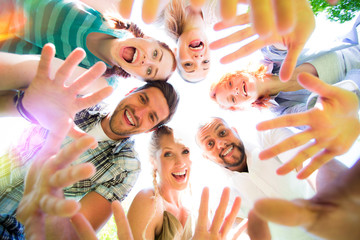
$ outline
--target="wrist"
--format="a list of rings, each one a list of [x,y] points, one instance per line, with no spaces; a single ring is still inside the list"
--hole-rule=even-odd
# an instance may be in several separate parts
[[[39,124],[35,117],[32,115],[24,108],[23,103],[22,103],[25,92],[26,91],[20,90],[19,89],[14,97],[14,103],[17,110],[22,117],[28,121],[35,124]]]

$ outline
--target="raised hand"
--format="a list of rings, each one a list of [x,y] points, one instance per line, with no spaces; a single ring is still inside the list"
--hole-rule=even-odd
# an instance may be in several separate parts
[[[82,60],[85,56],[85,51],[79,48],[73,51],[67,58],[57,71],[54,79],[50,78],[51,61],[53,60],[55,53],[55,47],[51,44],[46,44],[43,49],[37,72],[34,79],[26,90],[23,100],[23,106],[29,113],[35,117],[39,124],[51,131],[54,135],[63,133],[64,124],[71,122],[77,112],[87,107],[94,105],[106,97],[110,95],[112,91],[112,87],[106,87],[92,94],[81,97],[77,96],[81,90],[90,84],[102,75],[106,69],[105,63],[99,62],[68,86],[64,84],[70,77],[75,68]],[[73,125],[69,133],[72,137],[78,137],[84,134]]]
[[[233,224],[235,220],[241,204],[241,200],[238,196],[234,202],[231,211],[224,220],[225,212],[228,204],[230,192],[230,188],[224,188],[221,199],[212,222],[210,227],[208,227],[208,211],[209,189],[204,187],[202,194],[198,220],[193,238],[193,240],[197,239],[198,240],[204,239],[205,240],[226,239],[227,235]],[[241,229],[238,231],[242,231],[245,229]]]
[[[92,164],[88,163],[70,166],[70,163],[75,160],[87,149],[92,146],[96,145],[96,141],[92,137],[84,136],[67,146],[58,153],[62,140],[50,132],[47,141],[45,145],[32,164],[27,174],[25,185],[24,194],[17,210],[17,218],[25,227],[25,232],[27,239],[46,239],[45,221],[50,217],[56,222],[55,218],[67,218],[72,216],[80,209],[80,205],[77,201],[64,199],[63,188],[84,179],[91,177],[95,172],[95,168]],[[65,131],[69,129],[70,125],[67,128],[62,130]]]
[[[250,13],[239,15],[234,17],[229,13],[228,19],[220,22],[214,25],[214,30],[222,30],[231,27],[252,24],[224,38],[215,41],[210,44],[210,49],[218,49],[228,45],[246,40],[258,34],[259,37],[241,47],[236,51],[222,58],[220,63],[229,63],[235,60],[248,55],[265,46],[277,43],[281,43],[287,47],[287,55],[282,65],[280,72],[280,79],[284,81],[289,80],[292,75],[296,65],[297,59],[304,46],[314,29],[315,25],[314,15],[307,0],[249,0],[250,9]],[[226,3],[230,5],[233,1]],[[238,1],[242,3],[247,1]]]
[[[298,152],[296,156],[280,167],[277,171],[278,174],[286,174],[301,165],[306,160],[311,158],[311,162],[298,173],[298,178],[306,178],[317,169],[325,163],[337,156],[346,153],[360,134],[360,122],[358,116],[358,111],[359,103],[355,94],[349,91],[333,86],[327,84],[310,74],[304,73],[298,74],[298,82],[305,88],[318,94],[319,96],[318,101],[314,108],[302,113],[284,115],[274,119],[262,122],[257,125],[257,129],[261,131],[283,127],[301,126],[306,125],[308,128],[263,151],[259,155],[260,159],[267,159],[294,148],[304,145],[304,147]]]
[[[342,239],[353,240],[360,239],[360,230],[359,226],[360,218],[360,190],[359,186],[360,182],[360,158],[352,168],[345,171],[332,181],[326,183],[325,187],[319,191],[312,199],[308,200],[301,199],[290,201],[279,199],[263,199],[259,200],[255,203],[253,211],[261,218],[265,221],[271,221],[282,225],[291,226],[302,226],[309,232],[325,239],[334,240]],[[251,223],[249,219],[249,228]]]

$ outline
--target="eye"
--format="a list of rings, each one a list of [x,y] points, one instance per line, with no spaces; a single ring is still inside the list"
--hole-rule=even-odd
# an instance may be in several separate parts
[[[191,152],[187,149],[185,149],[182,151],[183,152],[181,153],[186,155],[190,153]]]
[[[153,122],[154,124],[155,120],[154,113],[153,115],[151,112],[150,117],[151,122]]]
[[[220,137],[224,137],[226,134],[226,130],[222,130],[224,131],[219,132],[219,135]]]
[[[207,148],[210,149],[214,146],[214,140],[213,142],[212,140],[207,143]]]
[[[231,100],[233,103],[234,104],[236,104],[236,100],[235,97],[232,97]]]
[[[170,152],[165,152],[164,155],[164,157],[171,157],[173,154]]]
[[[152,73],[152,68],[150,67],[148,67],[146,71],[146,74],[149,75]]]
[[[210,62],[209,60],[205,60],[204,59],[203,64],[206,64]]]
[[[188,63],[190,62],[186,63],[183,65],[186,67],[191,67],[192,65],[192,63]]]
[[[229,81],[229,85],[231,88],[232,85],[232,81]]]
[[[140,101],[142,104],[146,104],[146,100],[143,95],[140,95],[139,99],[140,97]]]
[[[153,54],[153,58],[156,58],[158,55],[158,51],[156,50],[154,50]]]

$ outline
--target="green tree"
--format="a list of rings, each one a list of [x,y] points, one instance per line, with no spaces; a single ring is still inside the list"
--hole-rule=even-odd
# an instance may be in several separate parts
[[[326,2],[328,1],[322,0],[309,0],[310,3],[312,7],[314,14],[316,15],[320,12],[326,12],[327,16],[328,19],[342,23],[343,23],[350,20],[354,18],[356,14],[356,12],[360,10],[360,0],[340,0],[337,5],[333,6],[332,6]]]

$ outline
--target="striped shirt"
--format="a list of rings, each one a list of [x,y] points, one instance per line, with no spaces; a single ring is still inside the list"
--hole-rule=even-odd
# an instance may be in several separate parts
[[[103,33],[118,38],[127,38],[133,36],[127,30],[113,29],[108,25],[101,13],[86,5],[78,1],[54,0],[12,0],[17,12],[23,12],[27,20],[22,30],[17,33],[15,37],[4,42],[1,47],[0,50],[13,53],[26,54],[40,54],[43,46],[47,43],[53,43],[56,48],[56,57],[64,60],[75,48],[80,47],[86,51],[86,57],[79,65],[85,68],[89,68],[97,62],[101,60],[90,52],[86,45],[86,39],[89,33],[96,32]],[[18,25],[16,17],[19,15],[14,15],[12,21],[15,26]],[[21,22],[20,18],[18,21]]]
[[[134,141],[129,138],[117,141],[109,140],[98,142],[98,147],[94,149],[90,149],[83,153],[78,160],[73,163],[74,164],[89,162],[93,163],[96,168],[96,172],[94,176],[76,183],[73,185],[64,189],[65,196],[71,198],[80,199],[88,193],[94,191],[98,193],[109,201],[119,200],[122,201],[128,194],[134,185],[139,175],[141,166],[134,148]],[[0,160],[0,214],[14,215],[23,193],[25,173],[34,157],[44,144],[47,134],[47,130],[38,126],[32,126],[22,138],[24,140],[16,147]],[[74,121],[76,125],[86,132],[101,121],[106,114],[102,112],[103,106],[97,105],[97,106],[86,109],[76,114]],[[63,146],[72,141],[70,137],[64,140]]]

